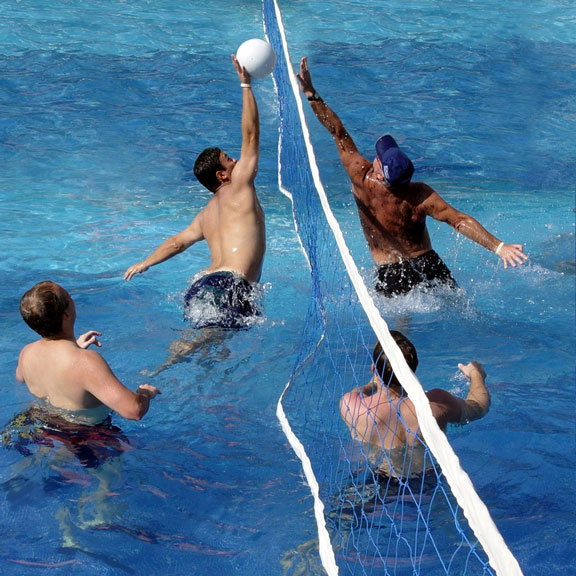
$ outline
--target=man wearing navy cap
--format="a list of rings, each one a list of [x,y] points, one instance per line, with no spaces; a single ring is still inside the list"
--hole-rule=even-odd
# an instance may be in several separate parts
[[[474,218],[455,209],[429,186],[422,182],[411,182],[414,166],[406,154],[400,149],[392,136],[386,134],[376,142],[376,155],[372,163],[362,156],[339,118],[321,98],[313,87],[306,57],[301,59],[299,79],[302,92],[307,98],[317,118],[332,135],[339,151],[340,159],[351,181],[363,231],[377,268],[376,290],[387,296],[406,294],[416,286],[431,287],[440,284],[455,288],[456,283],[450,271],[432,248],[426,224],[427,216],[448,224],[460,233],[489,250],[494,252],[502,259],[505,268],[523,263],[527,258],[520,244],[506,244],[491,234]]]

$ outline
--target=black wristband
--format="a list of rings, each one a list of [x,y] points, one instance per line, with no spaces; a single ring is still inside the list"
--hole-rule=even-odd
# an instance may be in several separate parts
[[[311,102],[314,101],[320,101],[321,99],[320,95],[316,92],[314,92],[314,94],[310,96],[308,96],[307,100]]]

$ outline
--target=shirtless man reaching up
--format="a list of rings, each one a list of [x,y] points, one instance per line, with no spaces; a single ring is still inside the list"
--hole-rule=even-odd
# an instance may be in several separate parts
[[[123,277],[127,280],[184,251],[197,242],[206,240],[211,253],[211,263],[200,278],[190,286],[185,298],[185,306],[190,306],[195,299],[202,300],[202,295],[208,293],[215,300],[221,311],[221,315],[214,324],[207,323],[203,326],[214,325],[233,328],[238,326],[238,321],[257,313],[254,303],[254,284],[260,281],[266,242],[264,214],[255,190],[255,179],[258,170],[260,133],[258,107],[252,90],[250,76],[233,55],[232,60],[240,81],[243,97],[241,128],[242,132],[242,142],[239,160],[230,157],[219,148],[208,148],[199,155],[195,163],[194,172],[200,183],[213,193],[212,197],[187,228],[163,242],[157,249],[144,260],[128,268]]]

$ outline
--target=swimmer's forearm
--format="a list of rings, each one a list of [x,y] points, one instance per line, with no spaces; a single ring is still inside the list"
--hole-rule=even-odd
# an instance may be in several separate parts
[[[140,420],[148,411],[150,406],[150,402],[156,395],[161,393],[159,390],[152,386],[146,384],[138,387],[135,393],[136,398],[138,405],[138,409],[135,415],[134,420]]]
[[[529,257],[523,252],[523,248],[521,244],[507,244],[500,240],[485,229],[481,224],[471,217],[466,217],[454,226],[456,230],[478,244],[495,253],[503,262],[506,269],[510,264],[512,267],[523,264]]]
[[[344,133],[346,132],[342,122],[335,112],[331,109],[317,93],[315,93],[313,101],[309,99],[312,109],[320,122],[332,135],[334,139],[338,140],[343,137]]]
[[[134,265],[127,269],[124,275],[124,280],[129,280],[135,275],[145,272],[151,267],[161,263],[186,250],[191,244],[179,241],[176,235],[163,243],[151,254],[144,260]]]
[[[466,420],[471,421],[481,418],[489,411],[491,401],[489,392],[485,384],[484,378],[478,371],[471,374],[470,388],[466,400]]]
[[[455,230],[459,233],[465,236],[476,243],[493,252],[495,252],[500,244],[500,240],[489,232],[476,220],[469,216],[467,216],[454,225]]]
[[[242,152],[245,153],[249,150],[255,148],[257,152],[259,146],[260,128],[258,107],[252,89],[243,88],[242,129]]]

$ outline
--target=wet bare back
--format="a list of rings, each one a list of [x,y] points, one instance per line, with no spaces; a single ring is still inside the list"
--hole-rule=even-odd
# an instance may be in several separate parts
[[[366,395],[356,389],[344,395],[341,401],[340,407],[342,416],[356,439],[380,447],[385,450],[407,445],[412,446],[416,440],[419,427],[414,407],[411,401],[406,398],[402,399],[390,397],[384,388],[380,386],[370,395]]]
[[[53,406],[67,410],[81,410],[99,407],[103,403],[86,389],[85,383],[92,378],[100,383],[104,390],[106,383],[102,377],[107,375],[113,383],[117,380],[97,352],[82,349],[74,342],[67,340],[47,340],[43,339],[28,345],[21,351],[18,368],[20,378],[25,381],[31,393],[38,398],[46,398]]]

